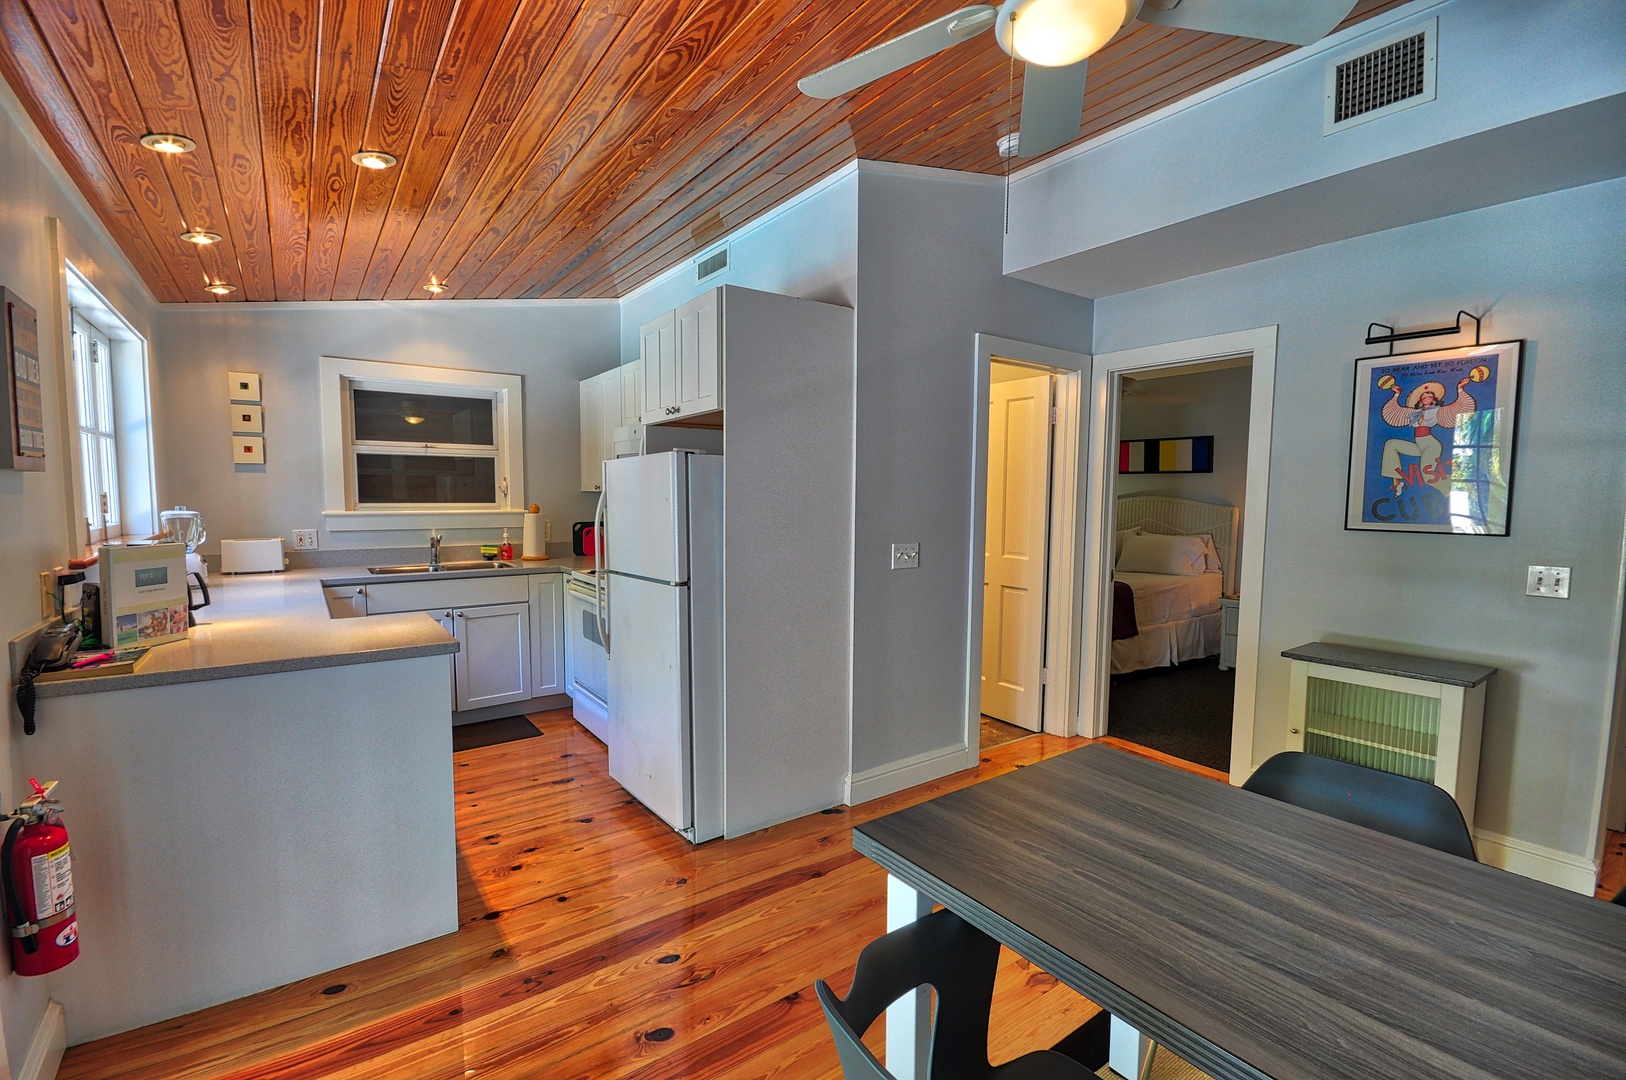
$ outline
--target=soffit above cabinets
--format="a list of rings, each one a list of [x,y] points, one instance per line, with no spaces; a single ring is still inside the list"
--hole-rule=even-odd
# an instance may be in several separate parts
[[[952,8],[957,1],[837,4],[798,0],[17,0],[0,5],[0,68],[59,158],[160,302],[429,298],[430,275],[447,286],[440,298],[620,297],[857,157],[994,174],[1004,171],[995,142],[1022,103],[1008,88],[1009,61],[990,34],[831,102],[799,94],[796,79]],[[1288,51],[1288,46],[1136,23],[1092,60],[1081,138],[1089,138]],[[158,155],[138,144],[147,132],[180,132],[198,143],[192,154]],[[398,166],[373,172],[351,163],[358,150],[385,150]],[[1402,0],[1359,0],[1347,23],[1375,16]],[[187,229],[219,233],[220,242],[202,247],[179,239]],[[214,280],[237,286],[222,298],[203,291]]]

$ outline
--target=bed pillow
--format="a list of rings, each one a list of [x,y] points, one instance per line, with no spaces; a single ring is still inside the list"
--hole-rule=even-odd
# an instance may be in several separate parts
[[[1209,571],[1218,571],[1222,569],[1221,561],[1217,550],[1217,546],[1209,534],[1202,534],[1196,537],[1204,543],[1205,551],[1205,569]]]
[[[1201,538],[1196,536],[1171,536],[1144,533],[1125,537],[1115,569],[1121,572],[1192,576],[1202,574],[1206,568],[1206,547]]]
[[[1125,538],[1131,535],[1142,535],[1142,530],[1138,527],[1129,529],[1119,530],[1115,532],[1114,552],[1114,564],[1121,555]]]

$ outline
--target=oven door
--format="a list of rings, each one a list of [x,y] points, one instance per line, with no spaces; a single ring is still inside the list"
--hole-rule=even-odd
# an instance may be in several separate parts
[[[571,697],[575,718],[602,742],[608,738],[608,715],[607,692],[608,682],[607,657],[598,628],[596,601],[591,583],[572,576],[567,588],[565,619],[569,654],[567,691]]]

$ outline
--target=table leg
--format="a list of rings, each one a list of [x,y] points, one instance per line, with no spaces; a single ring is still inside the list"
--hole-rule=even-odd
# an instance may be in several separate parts
[[[1128,1080],[1140,1080],[1151,1041],[1116,1015],[1111,1020],[1108,1063],[1114,1072]]]
[[[888,1009],[886,1017],[885,1066],[899,1080],[925,1080],[929,1054],[931,1015],[929,991],[922,987],[904,996]],[[892,931],[915,921],[933,911],[933,901],[894,876],[888,875],[887,900],[887,931]]]

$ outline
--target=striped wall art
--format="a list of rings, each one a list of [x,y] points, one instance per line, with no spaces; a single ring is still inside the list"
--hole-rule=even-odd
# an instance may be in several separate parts
[[[1120,441],[1118,473],[1123,474],[1208,473],[1213,472],[1213,436],[1182,438]]]

